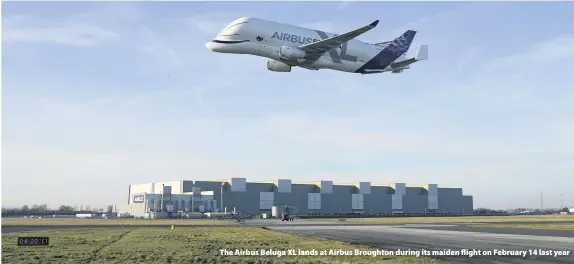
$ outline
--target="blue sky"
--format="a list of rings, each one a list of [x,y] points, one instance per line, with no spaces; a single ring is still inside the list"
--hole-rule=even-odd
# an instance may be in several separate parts
[[[574,205],[574,76],[574,27],[572,3],[448,2],[437,3],[389,2],[289,2],[281,3],[107,2],[13,3],[3,3],[2,46],[3,135],[2,142],[2,198],[4,206],[39,203],[101,206],[126,202],[128,184],[184,179],[203,180],[225,177],[245,177],[254,181],[284,177],[299,181],[330,179],[340,183],[360,181],[415,184],[436,183],[444,187],[463,187],[465,194],[474,196],[475,207],[538,207],[540,191],[544,193],[544,207],[562,205]],[[421,44],[429,44],[430,59],[401,74],[358,75],[325,70],[316,72],[295,68],[290,74],[266,71],[265,58],[212,53],[203,46],[227,24],[240,16],[251,16],[338,33],[381,19],[378,27],[359,38],[367,42],[389,41],[408,29],[419,31],[409,55]]]

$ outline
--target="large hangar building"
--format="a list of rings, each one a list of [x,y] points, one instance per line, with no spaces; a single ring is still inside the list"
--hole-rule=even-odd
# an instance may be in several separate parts
[[[408,185],[401,183],[379,185],[368,182],[360,182],[348,184],[335,184],[331,181],[323,181],[307,183],[293,183],[288,179],[282,179],[266,182],[247,182],[245,178],[232,178],[223,180],[205,181],[193,181],[189,180],[129,185],[127,205],[121,207],[120,212],[139,217],[150,217],[149,213],[164,212],[172,213],[181,212],[219,212],[235,210],[244,214],[258,214],[271,212],[273,206],[288,206],[294,209],[299,215],[312,214],[362,213],[371,214],[406,213],[426,213],[471,214],[473,210],[473,196],[463,195],[462,188],[439,188],[437,184],[413,185]]]

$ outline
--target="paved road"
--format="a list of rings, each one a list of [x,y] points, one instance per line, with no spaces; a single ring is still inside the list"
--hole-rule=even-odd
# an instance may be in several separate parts
[[[330,226],[273,226],[268,229],[343,241],[370,246],[375,248],[393,250],[399,249],[404,250],[433,250],[450,249],[454,250],[473,249],[491,251],[495,249],[513,250],[536,250],[540,249],[563,250],[570,254],[565,257],[545,257],[529,255],[525,258],[514,256],[476,256],[472,258],[456,256],[450,257],[442,257],[442,259],[453,260],[457,262],[480,263],[574,263],[574,257],[572,251],[574,247],[574,238],[570,237],[537,236],[527,235],[485,233],[478,232],[423,229],[423,227],[416,228],[393,226],[340,226],[335,228]]]
[[[442,225],[422,227],[405,225],[407,226],[405,227],[422,229],[441,230],[453,231],[468,232],[481,232],[485,233],[506,234],[527,235],[542,236],[565,237],[570,237],[574,238],[574,230],[563,230],[541,229],[515,228],[484,227],[471,226],[457,225]]]

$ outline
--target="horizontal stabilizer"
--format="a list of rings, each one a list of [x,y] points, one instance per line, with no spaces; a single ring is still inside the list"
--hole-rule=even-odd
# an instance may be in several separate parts
[[[364,72],[360,73],[364,75],[365,74],[370,74],[381,73],[385,71],[384,69],[365,69]]]
[[[421,45],[417,54],[414,58],[412,58],[396,62],[391,64],[390,67],[395,69],[398,68],[402,68],[407,66],[415,62],[428,59],[428,45]]]

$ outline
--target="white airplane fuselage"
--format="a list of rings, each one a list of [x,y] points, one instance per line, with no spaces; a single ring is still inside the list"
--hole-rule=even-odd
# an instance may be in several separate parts
[[[398,59],[394,57],[387,62],[382,62],[381,57],[384,57],[389,42],[378,44],[372,44],[353,39],[341,44],[338,48],[334,48],[311,60],[307,59],[286,60],[281,55],[280,51],[282,47],[290,47],[295,48],[299,46],[323,40],[337,35],[336,34],[255,18],[242,17],[231,22],[227,27],[223,29],[213,41],[207,43],[206,47],[211,51],[220,53],[243,54],[259,56],[271,59],[268,63],[268,69],[271,64],[297,66],[312,70],[325,69],[355,73],[370,73],[369,71],[383,72],[403,69],[394,69],[389,65]],[[405,51],[400,56],[404,56],[408,46]],[[411,37],[408,44],[410,46]],[[408,68],[407,64],[404,69]]]

